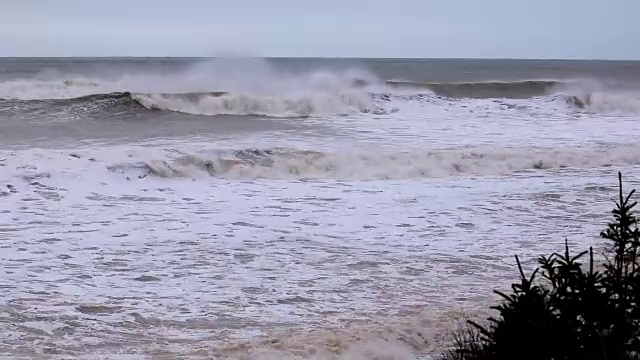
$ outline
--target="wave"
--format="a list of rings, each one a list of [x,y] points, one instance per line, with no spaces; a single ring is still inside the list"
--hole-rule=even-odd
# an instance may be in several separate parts
[[[74,102],[130,99],[149,109],[179,112],[197,115],[255,115],[283,117],[343,115],[374,112],[378,109],[373,104],[368,92],[364,88],[377,81],[373,75],[358,69],[332,70],[313,69],[306,71],[290,72],[276,69],[262,59],[232,60],[219,59],[204,62],[183,70],[166,73],[124,73],[104,78],[96,77],[17,79],[0,81],[0,99],[17,103],[24,101],[55,101],[56,104],[64,104],[64,99]]]
[[[568,86],[570,82],[565,82],[553,80],[527,80],[507,82],[492,81],[478,82],[456,82],[448,83],[418,82],[398,80],[388,80],[387,84],[394,87],[427,89],[438,95],[451,98],[473,98],[477,99],[500,98],[523,99],[539,96],[549,95],[555,89]]]
[[[108,166],[109,171],[123,174],[129,178],[161,177],[166,178],[195,178],[212,176],[225,178],[304,179],[385,180],[461,176],[503,175],[526,171],[534,171],[570,168],[593,168],[630,165],[640,165],[640,147],[626,146],[611,148],[567,149],[526,148],[475,150],[414,150],[396,153],[381,153],[376,150],[340,153],[331,153],[309,150],[296,150],[280,148],[248,149],[215,152],[209,155],[181,153],[175,158],[121,163]]]
[[[386,83],[395,89],[426,90],[438,97],[448,100],[476,99],[477,100],[488,99],[539,100],[554,101],[560,99],[573,110],[581,110],[604,114],[615,113],[640,113],[640,91],[632,89],[618,89],[614,85],[604,86],[597,82],[578,79],[574,80],[526,80],[506,82],[495,81],[439,83],[406,81],[402,80],[390,80]],[[393,93],[386,96],[393,96]]]
[[[413,108],[408,104],[417,104],[422,107],[426,106],[447,107],[456,106],[457,100],[427,93],[412,94],[408,95],[389,93],[370,93],[356,89],[334,93],[322,93],[278,95],[236,94],[223,91],[175,93],[142,93],[120,92],[90,94],[77,97],[58,99],[18,101],[17,105],[34,104],[39,111],[42,106],[67,106],[80,105],[80,111],[117,109],[119,114],[123,111],[168,111],[201,116],[233,115],[240,116],[258,116],[278,118],[323,117],[365,114],[386,115]],[[640,94],[629,92],[585,92],[575,91],[529,99],[534,102],[504,104],[508,108],[527,109],[527,104],[535,106],[560,102],[561,107],[548,108],[550,112],[563,111],[577,111],[604,114],[640,114]],[[487,103],[480,99],[470,99],[477,103],[460,103],[461,107],[477,106],[486,110]],[[428,108],[422,108],[417,111],[428,111]],[[33,107],[24,106],[27,110]]]
[[[316,72],[300,75],[283,75],[279,77],[264,70],[253,80],[246,80],[242,72],[237,71],[225,77],[218,71],[214,79],[197,82],[194,74],[183,79],[154,76],[146,77],[136,76],[124,77],[116,82],[83,78],[62,80],[16,80],[0,82],[0,99],[14,102],[19,107],[24,101],[47,105],[87,104],[86,108],[97,109],[89,104],[117,105],[119,114],[128,107],[133,111],[156,110],[208,116],[225,115],[247,115],[285,118],[290,117],[332,116],[366,114],[388,114],[408,109],[408,103],[417,103],[426,106],[450,107],[463,102],[466,109],[471,106],[486,107],[482,100],[496,98],[508,101],[528,101],[513,105],[524,110],[529,105],[537,106],[546,102],[562,101],[561,107],[549,108],[549,111],[588,111],[598,113],[640,113],[640,96],[629,89],[621,91],[584,80],[537,80],[434,83],[397,80],[380,81],[358,72],[344,73]],[[83,111],[83,107],[77,107],[74,111]],[[233,79],[244,79],[237,84]],[[421,112],[430,110],[421,108]]]
[[[249,115],[275,117],[296,117],[349,115],[363,113],[384,113],[383,109],[375,105],[372,98],[366,93],[355,91],[346,91],[335,93],[320,93],[295,95],[265,96],[250,94],[233,94],[226,92],[167,93],[142,93],[118,92],[86,95],[72,98],[45,100],[28,100],[28,102],[62,105],[68,105],[80,103],[128,106],[135,108],[141,107],[151,110],[171,111],[194,115],[214,116],[219,115]]]
[[[372,100],[367,94],[354,91],[346,91],[337,93],[320,93],[304,95],[263,96],[248,94],[230,94],[225,92],[209,93],[174,94],[132,94],[132,99],[149,109],[168,110],[197,115],[252,115],[276,117],[338,116],[365,113],[380,113],[382,109],[374,106]]]

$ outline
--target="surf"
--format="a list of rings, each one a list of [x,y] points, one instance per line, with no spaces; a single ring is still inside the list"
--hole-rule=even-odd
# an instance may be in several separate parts
[[[561,171],[565,169],[580,169],[603,168],[625,165],[640,165],[640,158],[634,155],[640,150],[637,146],[628,146],[589,148],[507,148],[497,149],[491,148],[440,150],[414,149],[398,152],[364,151],[328,152],[310,149],[268,148],[253,148],[218,150],[203,152],[177,152],[174,157],[139,159],[108,164],[107,168],[109,172],[123,175],[130,179],[151,177],[164,178],[204,179],[211,177],[230,179],[254,179],[293,180],[297,179],[372,180],[395,180],[482,176],[497,176],[540,171]]]
[[[101,94],[94,94],[64,99],[31,100],[19,101],[3,99],[17,104],[34,104],[56,106],[71,106],[84,103],[87,109],[100,105],[127,107],[132,111],[140,110],[169,111],[193,115],[210,116],[226,115],[278,117],[341,116],[372,113],[382,113],[383,109],[375,105],[372,98],[366,93],[355,91],[345,91],[333,93],[292,94],[278,95],[234,94],[224,91],[177,93],[134,93],[126,91]]]

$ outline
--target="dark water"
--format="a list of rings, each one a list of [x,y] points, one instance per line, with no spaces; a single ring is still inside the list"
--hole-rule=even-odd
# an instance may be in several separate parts
[[[267,58],[267,63],[280,70],[298,72],[321,68],[336,69],[354,68],[365,68],[383,79],[398,79],[425,82],[457,82],[512,81],[526,79],[564,79],[587,78],[625,82],[640,81],[640,61],[561,60],[513,60],[491,59],[355,59],[311,58]],[[170,72],[184,70],[194,65],[209,60],[205,58],[1,58],[0,63],[0,80],[45,77],[49,75],[68,76],[82,74],[96,74],[117,76],[123,72]],[[221,59],[226,64],[251,63],[253,59]]]

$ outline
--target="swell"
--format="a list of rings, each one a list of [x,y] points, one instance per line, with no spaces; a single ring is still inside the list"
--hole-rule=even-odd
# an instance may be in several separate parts
[[[525,99],[540,96],[548,95],[556,89],[569,85],[571,83],[553,80],[527,80],[507,82],[492,81],[480,82],[457,82],[447,83],[425,82],[418,82],[398,80],[390,80],[386,83],[393,87],[426,89],[431,91],[438,95],[451,98],[473,98],[477,99],[500,98]]]

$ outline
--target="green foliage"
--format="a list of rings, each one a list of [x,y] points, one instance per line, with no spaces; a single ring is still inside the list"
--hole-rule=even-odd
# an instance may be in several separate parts
[[[453,349],[447,351],[442,358],[446,360],[512,360],[516,359],[555,360],[607,360],[640,359],[640,258],[640,232],[638,228],[638,220],[632,212],[637,202],[630,202],[635,190],[625,197],[622,190],[622,177],[619,173],[619,199],[613,212],[614,219],[600,235],[611,242],[606,254],[607,258],[603,271],[594,271],[593,248],[576,254],[571,252],[567,242],[563,252],[538,258],[539,266],[530,276],[526,276],[516,255],[516,260],[520,273],[519,283],[512,284],[512,294],[494,291],[504,299],[500,304],[491,308],[498,312],[498,316],[489,318],[487,327],[470,320],[468,327],[455,335]],[[585,259],[588,267],[582,266]]]

